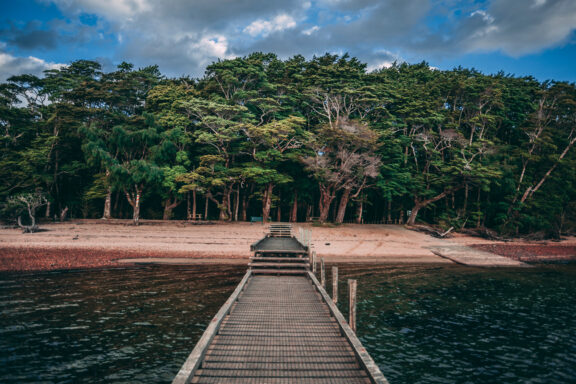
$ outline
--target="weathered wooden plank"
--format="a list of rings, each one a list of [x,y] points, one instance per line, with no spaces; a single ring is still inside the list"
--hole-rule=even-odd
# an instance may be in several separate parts
[[[254,256],[256,257],[252,257],[248,258],[251,260],[260,261],[277,261],[290,262],[301,263],[305,263],[310,261],[310,258],[306,257],[291,257],[293,256],[288,257],[288,256],[284,257],[280,257],[258,256]]]
[[[338,267],[333,266],[335,267],[332,267],[332,284],[333,288],[332,293],[332,300],[334,304],[337,304],[338,300]]]
[[[358,364],[358,360],[354,356],[347,353],[338,355],[334,354],[330,355],[320,355],[317,353],[307,356],[304,360],[301,354],[283,355],[278,354],[274,355],[266,355],[262,354],[258,355],[254,355],[245,353],[231,354],[216,354],[208,351],[205,357],[205,363],[210,362],[244,362],[248,363],[255,362],[284,363],[298,363],[304,361],[307,363],[324,363],[328,364],[341,363],[351,363]]]
[[[254,274],[278,275],[306,275],[308,271],[305,269],[284,270],[278,269],[276,270],[274,269],[251,269]]]
[[[357,299],[356,295],[357,289],[357,281],[352,279],[348,279],[349,293],[349,325],[351,329],[355,334],[356,331],[356,305]]]
[[[331,378],[333,377],[355,379],[353,378],[367,378],[368,376],[366,372],[362,369],[327,369],[319,370],[313,369],[309,370],[305,369],[299,370],[251,369],[253,370],[245,369],[233,369],[229,370],[223,369],[205,369],[198,370],[199,376],[208,377],[237,378],[237,377],[272,378]]]
[[[264,346],[260,347],[256,346],[238,345],[224,345],[212,344],[209,349],[209,353],[213,354],[216,353],[228,353],[232,354],[241,353],[247,353],[257,355],[284,355],[312,353],[316,356],[321,355],[338,355],[341,353],[355,357],[354,354],[350,354],[353,350],[349,344],[342,344],[331,346],[326,345],[324,346],[320,345],[304,346],[300,345],[289,348],[281,349],[271,346]]]
[[[236,384],[286,384],[295,382],[299,384],[351,384],[350,378],[298,378],[297,381],[284,378],[234,378],[233,383]],[[204,384],[229,383],[232,381],[217,377],[198,377],[193,380],[192,383]],[[366,378],[364,379],[356,379],[356,383],[370,383],[370,379]]]
[[[262,260],[263,261],[252,262],[248,264],[251,267],[265,267],[284,268],[288,267],[289,268],[293,268],[300,267],[304,268],[308,265],[304,263],[284,262],[269,262]]]
[[[202,365],[203,369],[226,370],[274,370],[291,371],[296,370],[300,371],[305,370],[315,370],[319,371],[332,370],[361,370],[361,368],[357,361],[345,361],[347,362],[337,361],[338,362],[324,360],[316,362],[304,361],[294,361],[290,362],[284,361],[263,361],[263,360],[255,362],[241,361],[214,361],[210,359],[207,359]]]

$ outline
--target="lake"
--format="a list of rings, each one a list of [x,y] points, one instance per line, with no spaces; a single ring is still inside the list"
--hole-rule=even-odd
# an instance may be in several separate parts
[[[346,314],[346,278],[358,279],[358,335],[391,383],[576,383],[576,266],[570,265],[515,269],[481,269],[452,265],[424,266],[340,265],[340,308]],[[29,273],[0,273],[0,383],[128,383],[132,382],[169,383],[177,372],[212,318],[243,276],[246,267],[213,266],[153,266],[95,270]]]

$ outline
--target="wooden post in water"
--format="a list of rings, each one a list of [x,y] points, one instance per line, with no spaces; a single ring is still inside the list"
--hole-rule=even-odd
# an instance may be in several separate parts
[[[325,258],[321,257],[321,271],[320,269],[321,277],[321,284],[324,289],[326,288],[325,273],[325,268],[324,259]]]
[[[349,295],[349,325],[352,331],[356,332],[356,300],[357,284],[357,280],[348,279]]]
[[[332,299],[335,304],[338,302],[338,267],[332,267],[332,287],[333,285]]]

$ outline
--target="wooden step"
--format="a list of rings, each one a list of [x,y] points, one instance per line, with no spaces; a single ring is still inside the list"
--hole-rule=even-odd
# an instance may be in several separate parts
[[[250,260],[257,261],[266,261],[264,262],[271,261],[278,261],[299,262],[309,262],[309,258],[286,257],[272,257],[260,256],[258,257],[250,257]]]
[[[251,268],[253,274],[258,274],[279,275],[301,275],[306,274],[309,272],[305,269],[296,269],[298,270],[290,269],[255,269]]]
[[[302,263],[263,263],[259,262],[257,263],[249,263],[248,265],[252,267],[262,267],[289,268],[295,268],[306,267],[309,265]]]

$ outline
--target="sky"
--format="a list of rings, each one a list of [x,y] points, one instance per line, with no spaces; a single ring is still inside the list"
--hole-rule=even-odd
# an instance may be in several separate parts
[[[308,58],[325,54],[350,54],[368,65],[369,71],[390,65],[395,61],[413,63],[427,61],[431,67],[448,70],[458,66],[477,69],[487,74],[501,71],[518,76],[530,75],[542,81],[549,79],[576,82],[576,0],[318,0],[314,1],[280,0],[0,0],[0,82],[11,76],[24,73],[41,75],[43,70],[57,68],[79,59],[98,60],[106,71],[113,71],[123,60],[139,67],[158,65],[162,73],[169,77],[189,76],[202,77],[207,65],[216,60],[245,56],[253,52],[272,52],[284,59],[300,54]]]

